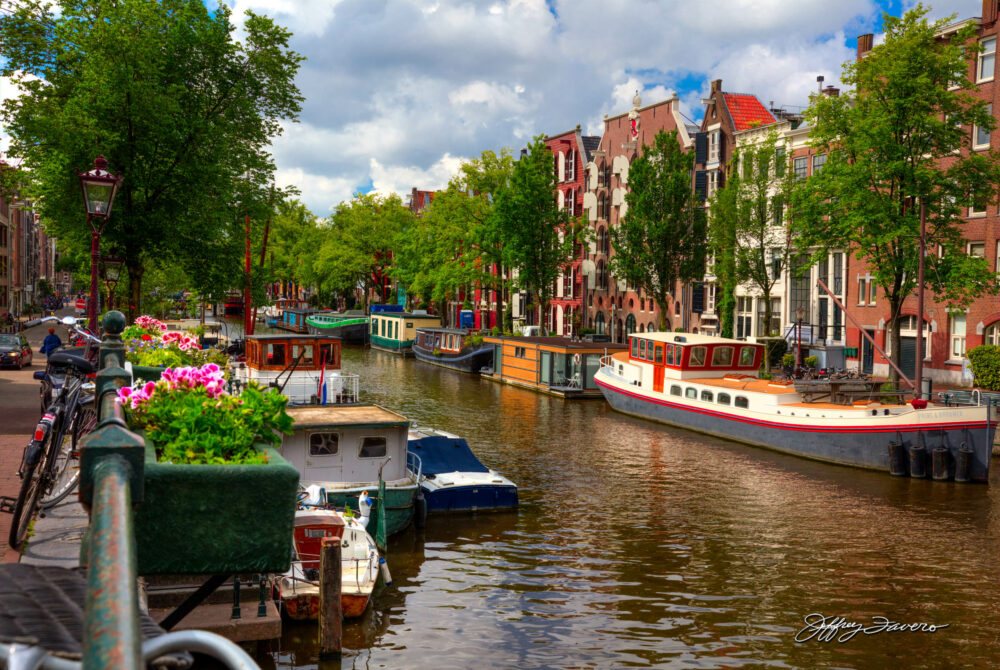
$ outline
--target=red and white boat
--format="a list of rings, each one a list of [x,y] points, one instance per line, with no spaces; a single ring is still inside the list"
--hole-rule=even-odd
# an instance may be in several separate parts
[[[882,392],[880,383],[859,379],[800,382],[764,380],[758,377],[764,345],[697,334],[654,332],[629,335],[629,350],[604,357],[594,379],[612,408],[621,412],[807,458],[858,467],[921,477],[933,472],[936,479],[954,478],[959,481],[987,481],[998,410],[982,402],[978,393],[970,394],[977,404],[954,406],[917,400],[905,405],[898,394]]]
[[[320,604],[319,570],[321,541],[326,537],[340,538],[341,543],[341,597],[342,613],[345,618],[359,618],[366,610],[379,575],[380,557],[375,541],[364,529],[367,518],[349,517],[340,511],[324,509],[308,509],[296,511],[294,530],[295,555],[290,571],[273,579],[274,596],[284,614],[292,620],[317,620]]]

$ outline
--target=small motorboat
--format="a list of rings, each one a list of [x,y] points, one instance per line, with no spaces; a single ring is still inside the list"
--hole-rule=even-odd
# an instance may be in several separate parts
[[[341,545],[341,597],[342,613],[345,618],[359,618],[366,610],[381,570],[386,584],[391,583],[387,567],[380,556],[374,540],[366,531],[372,500],[364,493],[359,501],[361,516],[322,507],[327,495],[320,487],[309,487],[309,496],[303,503],[304,508],[296,511],[294,530],[294,555],[292,565],[286,573],[272,578],[272,594],[284,616],[294,620],[317,620],[320,608],[320,551],[323,538],[339,538]]]

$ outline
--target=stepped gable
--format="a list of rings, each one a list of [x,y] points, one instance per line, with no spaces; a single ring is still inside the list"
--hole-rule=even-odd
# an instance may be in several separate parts
[[[756,127],[769,125],[777,122],[774,117],[753,94],[724,93],[722,95],[733,122],[735,131],[741,131]]]

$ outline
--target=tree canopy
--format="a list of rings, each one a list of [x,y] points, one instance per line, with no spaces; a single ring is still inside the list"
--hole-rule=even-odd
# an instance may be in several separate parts
[[[625,197],[626,209],[620,224],[610,229],[610,235],[615,254],[610,261],[611,272],[653,298],[660,310],[660,330],[668,329],[669,299],[677,281],[693,281],[703,278],[706,251],[704,210],[700,207],[691,185],[693,153],[682,151],[675,130],[668,133],[661,130],[656,134],[652,145],[645,145],[641,155],[632,162],[628,175],[629,190]]]
[[[996,284],[984,259],[970,256],[965,249],[962,214],[967,207],[983,208],[996,200],[996,185],[1000,177],[997,154],[993,150],[971,151],[971,132],[978,127],[987,133],[996,126],[986,102],[976,96],[968,77],[968,55],[979,49],[971,23],[943,37],[943,30],[955,17],[928,22],[926,8],[920,5],[900,18],[884,15],[885,40],[859,60],[846,63],[841,80],[854,91],[839,97],[815,95],[805,116],[812,125],[811,144],[829,155],[821,173],[799,183],[794,193],[794,227],[800,248],[814,250],[816,260],[833,248],[853,250],[858,258],[867,260],[872,275],[891,306],[891,354],[895,363],[900,360],[899,316],[902,303],[916,288],[921,202],[927,206],[927,284],[939,298],[959,308]]]
[[[89,237],[77,174],[90,168],[95,157],[103,153],[111,168],[125,177],[104,232],[104,249],[112,248],[125,259],[133,295],[130,303],[137,306],[144,268],[153,259],[182,264],[197,288],[236,288],[242,284],[241,237],[244,215],[263,221],[275,167],[267,146],[280,132],[280,121],[296,119],[302,99],[294,79],[302,58],[287,47],[290,33],[268,18],[247,11],[242,42],[234,39],[229,9],[222,5],[210,12],[200,0],[61,0],[57,9],[42,0],[25,0],[0,19],[0,36],[5,58],[0,71],[20,84],[24,94],[5,103],[1,116],[11,136],[10,156],[18,158],[31,179],[28,190],[49,230],[68,246],[85,246]]]

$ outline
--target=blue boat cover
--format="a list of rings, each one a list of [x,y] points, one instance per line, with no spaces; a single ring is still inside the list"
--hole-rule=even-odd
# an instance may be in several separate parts
[[[408,450],[422,458],[422,473],[436,475],[441,473],[458,472],[489,472],[489,468],[482,464],[472,451],[465,439],[440,436],[429,436],[408,441]]]

